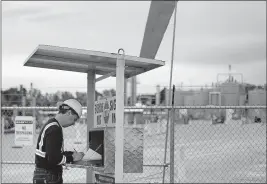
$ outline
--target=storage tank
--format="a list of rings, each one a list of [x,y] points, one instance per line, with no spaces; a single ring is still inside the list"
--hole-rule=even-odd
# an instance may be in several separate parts
[[[207,91],[199,91],[195,93],[193,97],[194,99],[194,104],[197,106],[204,106],[209,104],[209,92]]]
[[[183,106],[184,104],[184,94],[183,96],[182,91],[175,91],[174,101],[174,105],[177,106]]]
[[[184,96],[184,105],[187,106],[194,106],[194,100],[193,96]]]
[[[266,106],[266,92],[265,90],[257,89],[258,90],[249,91],[248,94],[248,105],[251,106]],[[266,123],[266,109],[249,109],[248,112],[248,118],[253,122],[259,122]]]
[[[221,90],[221,97],[222,101],[221,102],[223,106],[237,106],[239,105],[240,87],[238,83],[234,83],[228,82],[230,83],[224,83],[220,86]]]
[[[266,91],[260,89],[256,89],[258,90],[248,91],[248,105],[252,106],[254,105],[258,105],[263,106],[261,105],[266,105]]]
[[[196,91],[193,97],[192,96],[193,100],[193,105],[196,106],[205,106],[209,104],[209,91],[205,90],[206,91]],[[189,114],[190,114],[192,118],[197,119],[205,119],[205,109],[191,109]]]

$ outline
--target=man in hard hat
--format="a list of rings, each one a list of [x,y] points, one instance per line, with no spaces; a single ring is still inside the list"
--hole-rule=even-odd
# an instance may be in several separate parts
[[[34,172],[33,183],[63,183],[62,174],[63,170],[62,165],[73,162],[78,161],[82,159],[85,153],[80,152],[64,151],[64,145],[63,132],[62,128],[68,127],[75,124],[76,121],[81,117],[82,111],[82,106],[76,99],[70,99],[65,101],[59,105],[59,111],[54,118],[49,119],[40,131],[37,143],[35,155],[35,163],[36,167]]]

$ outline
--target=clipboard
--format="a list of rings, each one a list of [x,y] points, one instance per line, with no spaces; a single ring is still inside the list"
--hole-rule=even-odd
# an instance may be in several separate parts
[[[93,150],[89,148],[82,159],[82,161],[86,161],[97,160],[102,160],[102,155]]]

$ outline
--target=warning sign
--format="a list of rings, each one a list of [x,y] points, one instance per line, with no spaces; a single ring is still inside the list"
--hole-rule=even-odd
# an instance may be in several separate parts
[[[35,118],[31,116],[16,116],[15,121],[15,145],[18,146],[29,145],[33,145],[33,141],[35,126]]]
[[[99,100],[95,102],[95,106],[94,123],[94,127],[114,127],[116,122],[116,118],[115,114],[116,110],[116,97],[113,97],[102,100]]]
[[[99,172],[95,172],[95,183],[115,183],[115,178],[111,176],[106,175],[98,173]]]

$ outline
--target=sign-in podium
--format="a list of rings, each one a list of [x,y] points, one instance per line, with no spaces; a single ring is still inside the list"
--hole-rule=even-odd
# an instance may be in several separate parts
[[[89,166],[93,165],[95,167],[99,167],[98,170],[102,170],[106,174],[115,174],[115,127],[108,127],[104,128],[96,128],[89,132],[90,148],[98,153],[103,156],[101,160],[81,161],[74,164],[79,164]],[[143,152],[144,128],[136,128],[126,127],[123,132],[128,136],[124,136],[123,155],[124,160],[123,161],[123,173],[143,173]]]
[[[164,61],[137,57],[125,55],[124,53],[120,54],[121,48],[117,54],[80,49],[43,45],[39,45],[27,59],[23,66],[35,67],[86,73],[87,75],[87,148],[90,148],[102,155],[102,159],[98,160],[75,163],[74,166],[87,168],[86,178],[88,183],[104,181],[106,176],[107,181],[121,183],[123,182],[123,173],[136,173],[143,172],[143,147],[144,135],[143,129],[139,128],[124,127],[124,92],[125,78],[129,78],[165,65]],[[116,105],[108,109],[107,104],[112,104],[104,102],[103,109],[97,109],[95,105],[95,83],[109,77],[116,77]],[[106,126],[99,126],[104,122]],[[103,108],[100,104],[98,108]],[[115,175],[115,180],[111,177]],[[97,78],[96,75],[102,75]]]

